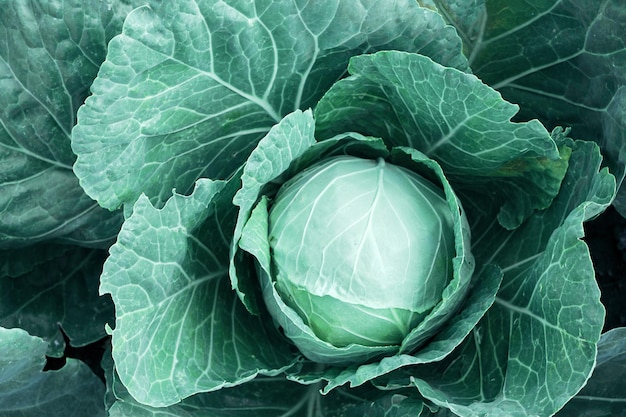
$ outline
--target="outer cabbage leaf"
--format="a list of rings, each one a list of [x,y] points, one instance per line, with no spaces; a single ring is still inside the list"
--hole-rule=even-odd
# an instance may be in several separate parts
[[[135,201],[143,191],[157,207],[167,199],[172,188],[189,193],[197,177],[225,178],[237,170],[257,143],[277,121],[294,109],[311,107],[329,87],[344,74],[349,56],[384,49],[419,51],[446,65],[466,69],[466,60],[461,52],[461,42],[453,28],[445,25],[439,14],[419,7],[414,0],[323,0],[312,2],[261,0],[257,1],[179,0],[159,3],[133,11],[125,21],[122,34],[112,39],[106,59],[92,87],[92,94],[78,114],[79,122],[73,132],[72,145],[78,156],[74,169],[87,193],[105,207],[113,209]]]
[[[132,215],[125,221],[116,244],[112,246],[101,279],[101,293],[111,293],[116,306],[116,325],[112,332],[113,356],[121,380],[130,393],[138,402],[155,407],[168,406],[199,392],[214,390],[248,381],[259,374],[274,375],[292,365],[295,359],[290,350],[272,326],[247,312],[232,289],[228,277],[228,263],[229,247],[236,214],[231,202],[235,189],[232,185],[200,179],[190,197],[174,194],[162,209],[154,208],[146,196],[142,197],[134,205]]]
[[[167,407],[154,408],[137,402],[120,382],[109,351],[103,358],[102,366],[105,371],[107,386],[106,403],[109,417],[155,417],[159,416],[204,417],[270,417],[295,415],[309,417],[361,417],[365,415],[372,417],[417,417],[421,411],[426,412],[421,401],[402,393],[391,393],[371,388],[345,391],[338,390],[330,395],[321,395],[317,384],[307,386],[289,381],[283,377],[258,377],[244,384],[207,393],[200,393]]]
[[[469,2],[453,0],[433,0],[441,14],[463,33],[467,23],[461,18],[481,12],[479,36],[462,37],[473,72],[487,83],[501,92],[506,99],[519,104],[521,108],[519,119],[539,118],[549,129],[558,126],[572,127],[572,137],[593,140],[600,144],[609,167],[620,183],[624,174],[626,159],[626,130],[625,126],[626,100],[626,10],[621,0],[603,0],[590,2],[583,0],[553,0],[523,1],[512,4],[505,0],[485,0],[481,8],[477,8]],[[445,13],[453,8],[457,13]],[[625,212],[622,204],[617,208]]]
[[[493,262],[504,268],[505,276],[495,304],[460,348],[440,363],[415,369],[412,376],[422,395],[462,416],[498,416],[504,413],[511,416],[550,415],[562,407],[587,381],[595,363],[596,349],[603,323],[604,313],[587,246],[580,240],[583,235],[582,223],[603,211],[610,203],[615,191],[615,178],[605,169],[600,170],[601,158],[597,146],[591,142],[575,142],[567,175],[559,194],[550,208],[534,215],[522,226],[514,231],[503,230],[486,211],[484,218],[473,225],[472,230],[478,231],[473,248],[478,264]],[[473,199],[474,204],[481,206],[480,199]]]
[[[415,148],[438,162],[455,189],[469,188],[475,193],[488,194],[493,202],[501,206],[498,216],[500,223],[510,229],[515,228],[535,210],[548,207],[559,189],[567,164],[566,155],[560,159],[555,143],[542,125],[536,120],[524,123],[510,122],[519,107],[504,101],[498,93],[484,84],[473,75],[442,66],[423,56],[393,51],[385,51],[374,54],[355,57],[351,60],[349,68],[351,76],[336,83],[322,99],[315,109],[317,136],[321,140],[343,131],[353,130],[360,133],[384,138],[388,144]]]
[[[107,409],[109,417],[165,417],[173,415],[183,417],[268,417],[296,415],[306,417],[415,417],[424,411],[422,401],[399,393],[390,393],[371,388],[347,392],[338,390],[330,395],[321,395],[318,385],[302,385],[287,380],[283,377],[259,377],[242,385],[222,389],[218,391],[198,394],[182,400],[180,403],[166,407],[156,408],[141,404],[134,400],[119,381],[111,360],[105,357],[103,364],[107,372],[107,385],[109,401]]]
[[[486,13],[486,0],[417,0],[420,5],[435,10],[449,23],[453,25],[456,29],[463,42],[465,55],[469,56],[472,50],[472,47],[482,35]]]
[[[6,417],[35,417],[43,415],[54,417],[77,416],[87,416],[102,417],[106,415],[103,404],[104,386],[85,364],[77,360],[68,359],[64,367],[59,370],[42,372],[45,362],[46,342],[39,338],[31,336],[24,330],[0,328],[0,385],[0,414]]]
[[[45,340],[48,344],[47,356],[62,357],[65,347],[65,342],[62,330],[69,339],[72,346],[78,347],[87,345],[106,336],[104,325],[112,320],[114,316],[113,306],[110,297],[99,297],[98,292],[98,281],[106,254],[105,250],[41,243],[25,248],[4,251],[0,252],[0,325],[8,328],[19,327]]]
[[[423,410],[423,406],[420,400],[409,398],[400,394],[377,392],[378,399],[370,394],[361,396],[355,393],[338,392],[334,395],[322,396],[317,386],[305,386],[285,380],[268,380],[262,379],[249,382],[242,386],[228,388],[214,393],[201,394],[188,399],[179,404],[164,408],[153,408],[130,401],[116,401],[109,410],[108,417],[168,417],[173,415],[183,417],[270,417],[295,415],[305,417],[418,417]]]
[[[72,170],[75,158],[70,146],[70,133],[76,121],[76,111],[83,102],[105,56],[107,43],[121,28],[123,19],[132,7],[131,2],[114,1],[107,4],[100,1],[40,1],[18,2],[3,0],[0,4],[0,161],[0,248],[14,247],[48,239],[59,238],[82,245],[95,246],[107,246],[118,232],[121,221],[120,216],[101,209],[81,188]]]
[[[156,417],[160,416],[201,417],[271,417],[278,415],[295,415],[299,411],[306,408],[308,403],[314,400],[319,394],[314,387],[308,387],[286,381],[283,377],[259,377],[242,385],[221,389],[214,392],[197,394],[188,398],[182,399],[179,403],[163,407],[153,407],[137,402],[128,392],[120,380],[108,351],[103,360],[107,385],[107,409],[109,417]]]
[[[598,345],[598,351],[597,362],[592,375],[586,386],[571,400],[565,406],[556,416],[560,417],[606,417],[617,416],[626,414],[626,386],[622,383],[626,377],[626,328],[615,328],[603,334]]]

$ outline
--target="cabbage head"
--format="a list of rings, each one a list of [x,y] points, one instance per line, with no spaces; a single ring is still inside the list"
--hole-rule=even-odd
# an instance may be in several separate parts
[[[295,310],[316,336],[334,346],[343,347],[352,344],[371,346],[398,345],[441,299],[442,292],[453,277],[452,259],[455,255],[453,217],[442,190],[426,179],[405,168],[388,163],[382,157],[377,160],[343,156],[327,159],[303,171],[281,187],[269,211],[269,241],[272,254],[275,288],[285,304]]]

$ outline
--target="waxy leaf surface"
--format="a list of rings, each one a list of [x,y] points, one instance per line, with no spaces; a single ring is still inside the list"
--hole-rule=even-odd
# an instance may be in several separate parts
[[[132,8],[131,4],[114,2],[108,6],[99,1],[34,2],[4,1],[0,2],[0,161],[0,249],[26,245],[36,242],[56,238],[86,246],[108,246],[119,229],[121,217],[100,208],[97,203],[85,194],[72,170],[75,157],[70,146],[71,131],[76,122],[76,112],[88,94],[88,90],[105,56],[107,43],[121,28],[123,19]]]
[[[73,149],[78,155],[75,170],[85,190],[103,206],[112,209],[134,202],[143,191],[158,207],[168,198],[172,188],[189,193],[197,177],[226,178],[237,170],[257,143],[275,123],[291,111],[312,107],[332,83],[344,75],[349,58],[354,55],[385,49],[419,51],[446,65],[466,69],[466,61],[461,52],[461,42],[452,27],[446,26],[440,16],[410,0],[376,1],[348,0],[324,0],[312,2],[289,0],[254,1],[185,0],[162,3],[133,11],[125,22],[122,34],[112,39],[107,57],[92,88],[93,94],[78,115],[79,122],[73,133]]]
[[[84,416],[105,417],[106,413],[102,399],[105,391],[102,381],[83,363],[74,359],[68,359],[66,363],[60,370],[43,372],[47,343],[41,339],[30,335],[22,329],[7,329],[0,327],[0,387],[0,415],[7,417],[36,417],[44,415],[54,417],[79,417]]]

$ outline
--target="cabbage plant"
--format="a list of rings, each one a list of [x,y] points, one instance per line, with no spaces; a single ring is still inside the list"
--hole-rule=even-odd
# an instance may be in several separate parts
[[[539,0],[531,3],[499,0],[167,0],[0,2],[0,353],[0,415],[217,416],[480,416],[623,415],[624,389],[626,338],[623,328],[607,328],[604,317],[613,293],[600,293],[583,225],[613,208],[625,214],[622,184],[626,165],[625,8],[621,0]]]

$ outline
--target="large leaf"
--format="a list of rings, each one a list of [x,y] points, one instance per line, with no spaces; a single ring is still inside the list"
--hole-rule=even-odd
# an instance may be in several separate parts
[[[283,415],[306,415],[298,413],[304,411],[309,403],[313,403],[320,395],[316,387],[306,387],[277,377],[251,381],[241,386],[226,388],[213,393],[199,394],[184,400],[177,404],[161,408],[152,407],[138,403],[126,395],[114,402],[109,409],[108,417],[165,417],[169,416],[192,417],[271,417]]]
[[[485,0],[477,7],[469,2],[454,0],[432,0],[443,16],[463,33],[467,32],[467,17],[478,14],[479,30],[463,38],[473,72],[487,83],[500,91],[506,99],[519,104],[521,108],[519,119],[538,118],[550,128],[560,125],[572,127],[574,137],[594,140],[600,144],[607,158],[606,162],[619,182],[624,174],[626,138],[624,119],[626,110],[626,37],[626,10],[622,0],[602,0],[590,2],[585,0],[547,0],[512,2],[504,0]],[[607,125],[607,118],[617,121],[613,127]]]
[[[97,0],[45,1],[18,2],[2,0],[0,6],[0,249],[58,237],[84,245],[97,246],[108,245],[119,229],[120,217],[101,209],[83,191],[71,169],[75,159],[70,146],[70,134],[76,120],[77,109],[83,102],[105,56],[107,42],[121,30],[122,21],[131,8],[128,2],[114,1],[107,4]]]
[[[458,189],[462,187],[489,195],[494,204],[502,204],[502,209],[498,215],[500,222],[508,228],[516,227],[535,210],[547,207],[558,191],[566,166],[566,159],[560,159],[555,144],[543,126],[535,120],[527,123],[512,123],[511,119],[519,109],[516,105],[504,101],[498,93],[484,84],[473,75],[439,65],[426,57],[415,54],[388,51],[352,58],[349,69],[351,76],[336,83],[320,102],[315,111],[318,138],[326,138],[343,131],[353,131],[384,138],[389,144],[413,147],[434,159],[442,166],[450,182]]]
[[[626,415],[626,386],[623,382],[626,377],[626,328],[616,328],[603,334],[598,345],[598,353],[597,362],[592,375],[586,386],[556,415],[559,417],[606,417]]]
[[[494,306],[460,349],[440,364],[423,368],[414,374],[416,384],[424,396],[462,416],[497,416],[507,412],[510,416],[550,415],[563,406],[587,381],[595,363],[596,347],[603,324],[604,313],[588,249],[580,239],[583,235],[582,223],[604,210],[611,201],[615,188],[615,179],[606,169],[600,170],[601,159],[597,146],[590,142],[576,142],[569,169],[561,190],[550,209],[533,216],[521,227],[513,231],[504,231],[486,212],[484,221],[472,225],[475,232],[474,251],[478,263],[494,262],[503,268],[505,277]],[[473,202],[480,206],[480,199]]]
[[[235,189],[230,183],[223,189],[223,184],[204,179],[199,181],[191,196],[174,195],[162,209],[155,209],[146,197],[141,197],[134,206],[132,215],[125,221],[116,244],[112,247],[101,278],[101,291],[111,293],[116,307],[116,327],[112,334],[113,357],[122,382],[137,401],[152,406],[168,406],[198,392],[213,390],[247,381],[259,374],[276,374],[293,364],[294,356],[270,323],[266,323],[247,312],[232,289],[228,277],[229,247],[236,214],[231,202]]]
[[[418,417],[423,409],[422,402],[397,394],[386,394],[378,393],[379,399],[346,392],[339,392],[334,395],[322,396],[317,386],[305,386],[282,379],[274,381],[262,379],[250,382],[240,387],[228,388],[218,392],[198,395],[173,406],[162,408],[153,408],[130,401],[117,401],[109,410],[109,417],[167,417],[171,416],[188,417],[260,417],[290,416],[317,417]]]
[[[85,416],[102,417],[106,415],[102,399],[105,391],[103,383],[96,377],[84,363],[69,358],[64,367],[57,371],[42,372],[45,362],[46,342],[39,338],[31,336],[24,330],[0,328],[0,397],[0,414],[5,417],[36,417],[44,415],[54,417],[80,417]]]
[[[107,389],[106,403],[109,417],[164,417],[174,415],[184,417],[252,417],[296,416],[315,417],[417,417],[423,408],[422,402],[403,393],[390,393],[369,387],[356,390],[338,390],[328,395],[320,394],[320,384],[303,385],[287,380],[284,376],[268,377],[258,377],[244,384],[207,393],[199,393],[170,406],[158,408],[139,403],[130,395],[120,380],[109,352],[103,358],[102,365],[106,375]]]
[[[113,375],[111,380],[107,380],[110,390],[115,389],[115,400],[108,409],[108,417],[166,417],[170,416],[191,417],[260,417],[291,416],[314,417],[418,417],[424,408],[421,401],[399,393],[388,393],[374,389],[345,391],[338,390],[328,395],[321,395],[317,384],[307,386],[286,380],[284,377],[261,377],[240,386],[225,388],[216,392],[202,393],[183,400],[177,404],[166,407],[156,408],[138,403],[127,394]]]
[[[472,70],[486,82],[501,91],[505,97],[521,105],[523,114],[540,116],[545,123],[573,126],[575,135],[596,137],[600,131],[600,120],[618,88],[626,82],[626,43],[623,34],[626,29],[626,10],[620,0],[603,0],[590,3],[583,0],[542,0],[534,2],[531,8],[524,2],[516,3],[514,8],[505,0],[487,0],[484,30],[472,47],[470,58]]]
[[[461,42],[452,27],[445,26],[439,14],[419,7],[414,0],[322,0],[313,2],[262,0],[256,1],[180,0],[156,3],[153,8],[140,8],[131,13],[124,24],[123,33],[112,40],[106,59],[92,88],[93,93],[79,113],[79,122],[73,133],[72,147],[79,156],[74,168],[88,194],[97,199],[102,206],[113,209],[136,200],[143,191],[158,207],[168,198],[172,188],[189,193],[197,177],[226,178],[235,171],[271,126],[292,110],[312,107],[330,85],[344,74],[349,56],[384,49],[419,51],[442,63],[465,70],[467,62],[461,53]]]
[[[84,346],[106,336],[105,325],[114,318],[113,306],[110,297],[100,297],[98,293],[99,277],[106,254],[105,250],[41,243],[27,248],[0,251],[0,325],[8,328],[19,327],[45,340],[48,344],[48,356],[59,357],[64,354],[65,342],[61,328],[69,339],[72,346]]]

